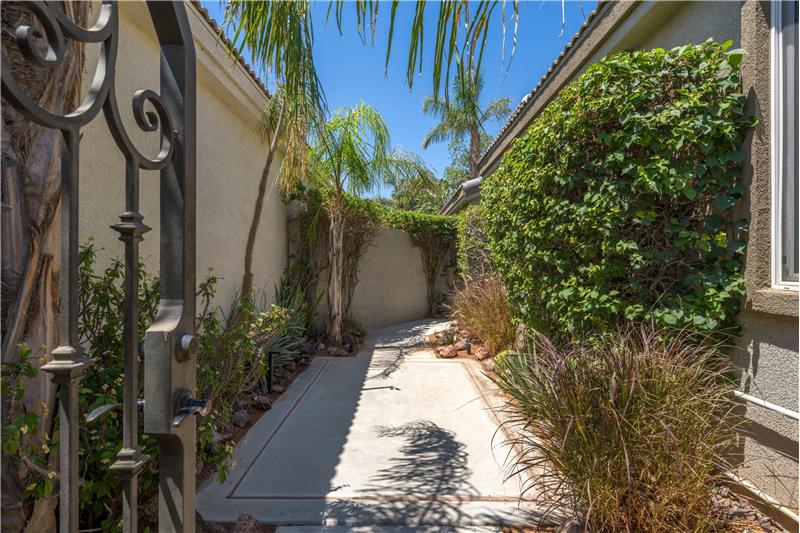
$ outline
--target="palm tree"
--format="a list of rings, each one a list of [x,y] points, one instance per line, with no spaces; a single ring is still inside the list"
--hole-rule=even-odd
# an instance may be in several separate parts
[[[257,67],[274,75],[277,89],[269,98],[259,124],[262,140],[267,146],[267,153],[259,184],[245,248],[241,292],[242,299],[251,298],[253,289],[253,255],[269,178],[279,142],[283,142],[285,150],[277,182],[282,189],[290,190],[299,177],[304,175],[307,150],[306,140],[310,132],[322,119],[325,107],[324,95],[313,61],[313,33],[308,2],[248,2],[232,0],[226,5],[225,18],[228,28],[235,27],[231,41],[231,54],[236,53],[235,45],[250,49]]]
[[[441,121],[427,133],[423,141],[423,148],[427,148],[430,144],[469,137],[469,178],[473,179],[478,177],[478,162],[481,150],[481,134],[485,132],[484,124],[489,121],[502,120],[510,114],[510,99],[506,97],[495,98],[485,108],[481,108],[481,96],[484,86],[482,72],[478,69],[459,67],[451,90],[451,97],[448,102],[434,94],[427,97],[423,103],[423,112],[437,117]]]
[[[306,151],[303,137],[321,124],[326,110],[325,95],[313,61],[313,41],[314,29],[309,0],[299,0],[291,2],[254,2],[246,0],[228,0],[225,10],[225,25],[231,31],[230,52],[237,55],[236,48],[248,49],[257,68],[265,75],[271,74],[279,90],[270,101],[261,122],[263,138],[269,147],[256,198],[245,250],[241,293],[243,298],[250,298],[253,286],[252,262],[260,219],[277,143],[286,135],[286,153],[279,176],[280,185],[286,190],[304,174]],[[470,5],[468,0],[442,3],[439,7],[433,71],[434,95],[438,94],[442,71],[447,79],[460,30],[464,40],[460,47],[468,52],[470,60],[477,55],[479,66],[489,24],[498,1],[481,0]],[[412,88],[417,67],[422,68],[423,23],[426,11],[426,2],[417,2],[411,27],[406,83]],[[366,40],[366,27],[376,28],[379,4],[375,1],[354,3],[358,31]],[[386,56],[387,67],[389,62],[398,1],[391,5]],[[343,27],[343,0],[331,0],[328,12],[333,14],[340,32]],[[514,13],[518,14],[518,0],[513,0]]]
[[[425,32],[425,23],[434,28],[432,72],[433,92],[438,97],[440,86],[448,84],[452,62],[460,49],[469,59],[469,64],[480,67],[490,24],[498,17],[502,27],[503,50],[505,54],[506,10],[513,11],[514,26],[511,59],[516,48],[517,32],[519,17],[519,0],[456,0],[437,3],[417,1],[408,31],[409,39],[405,82],[412,88],[416,77],[423,67]],[[313,44],[314,29],[309,0],[297,0],[290,2],[255,2],[247,0],[227,0],[225,20],[228,28],[234,28],[231,44],[236,47],[242,45],[248,49],[259,67],[271,70],[277,79],[285,79],[287,85],[302,84],[308,74],[313,73],[315,83],[310,87],[314,93],[312,100],[325,101],[322,89],[307,52]],[[365,43],[374,36],[382,3],[374,0],[351,3],[356,21],[356,30]],[[385,64],[387,69],[391,55],[399,0],[393,0],[390,4],[387,31],[387,42]],[[344,29],[344,0],[330,0],[325,21],[332,16],[340,32]],[[427,7],[432,4],[439,7],[434,21],[429,19]]]
[[[258,125],[262,140],[268,147],[265,164],[262,170],[245,248],[243,276],[241,286],[241,298],[251,298],[253,289],[253,274],[252,270],[254,249],[269,178],[280,140],[285,150],[277,176],[276,184],[285,191],[292,190],[300,176],[305,175],[308,136],[320,111],[314,102],[310,101],[308,92],[290,93],[283,85],[279,85],[277,91],[271,95]]]
[[[329,312],[328,336],[334,343],[341,343],[343,312],[343,285],[344,263],[343,245],[344,229],[344,193],[360,195],[374,191],[383,185],[412,176],[426,176],[431,179],[430,171],[421,162],[417,156],[392,150],[388,128],[379,113],[373,108],[361,102],[353,107],[340,110],[333,115],[324,126],[316,130],[312,136],[312,143],[308,153],[308,179],[313,185],[330,190],[331,196],[327,209],[330,223],[329,230],[329,258],[330,278],[328,290]]]

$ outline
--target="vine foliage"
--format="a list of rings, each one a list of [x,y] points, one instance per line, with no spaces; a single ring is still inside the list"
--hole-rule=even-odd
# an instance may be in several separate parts
[[[518,320],[556,339],[577,338],[608,330],[620,321],[639,321],[703,332],[732,327],[744,289],[742,267],[747,221],[735,217],[734,206],[747,189],[741,184],[744,138],[756,120],[746,114],[739,73],[743,50],[727,51],[731,43],[708,42],[666,50],[624,52],[606,57],[561,91],[505,156],[500,167],[482,186],[482,206],[493,260],[505,283]]]
[[[363,198],[345,193],[345,231],[344,235],[345,295],[345,315],[349,310],[358,280],[358,262],[382,228],[388,227],[405,232],[414,245],[421,249],[426,278],[426,286],[430,312],[434,314],[440,302],[440,296],[437,291],[437,279],[444,267],[450,263],[456,234],[457,221],[454,217],[401,210],[385,206],[379,200]],[[328,270],[328,207],[331,197],[330,192],[324,189],[301,188],[288,199],[298,201],[302,205],[300,213],[296,217],[295,237],[297,246],[292,258],[291,275],[302,282],[306,289],[307,297],[310,301],[317,297],[318,277]]]
[[[292,275],[304,286],[311,304],[315,303],[319,275],[323,272],[330,273],[327,250],[330,242],[328,213],[332,195],[328,189],[306,189],[301,187],[291,198],[303,202],[303,210],[297,218],[298,226],[298,245],[291,271]],[[343,195],[344,207],[344,234],[343,238],[344,270],[343,280],[344,314],[348,313],[358,280],[358,261],[381,229],[383,217],[383,206],[377,202],[346,193]],[[327,278],[323,286],[328,287]]]
[[[496,274],[491,262],[486,233],[486,222],[479,206],[471,205],[458,215],[456,250],[458,271],[461,278],[465,281],[482,279]]]

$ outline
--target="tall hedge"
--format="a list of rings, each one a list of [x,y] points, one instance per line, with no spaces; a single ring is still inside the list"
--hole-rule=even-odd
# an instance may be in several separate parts
[[[709,331],[732,326],[744,290],[742,266],[746,220],[734,220],[733,207],[746,190],[741,184],[744,137],[756,119],[746,116],[738,69],[744,52],[709,41],[668,50],[625,52],[604,58],[559,93],[505,156],[499,168],[482,186],[482,203],[492,257],[506,285],[517,318],[529,326],[559,339],[582,337],[604,331],[621,320],[652,321],[659,325]]]

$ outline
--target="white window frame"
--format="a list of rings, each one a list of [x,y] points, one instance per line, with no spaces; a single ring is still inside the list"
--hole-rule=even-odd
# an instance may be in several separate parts
[[[781,0],[771,0],[771,57],[770,61],[771,73],[771,107],[770,111],[771,137],[771,259],[772,288],[800,290],[800,280],[785,280],[783,274],[784,230],[783,209],[782,202],[784,194],[784,180],[782,163],[786,148],[786,142],[784,138],[782,117],[784,112],[785,98],[783,87],[784,76],[782,56],[783,52]]]

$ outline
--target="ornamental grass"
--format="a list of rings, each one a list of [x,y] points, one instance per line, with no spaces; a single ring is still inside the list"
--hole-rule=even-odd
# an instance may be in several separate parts
[[[582,522],[591,532],[691,532],[714,531],[717,525],[708,508],[713,487],[729,467],[724,455],[736,442],[734,417],[729,394],[734,386],[725,378],[729,368],[719,345],[710,339],[681,331],[667,336],[650,326],[626,326],[590,345],[576,344],[561,349],[542,336],[534,338],[526,354],[510,353],[498,359],[495,381],[510,397],[511,423],[517,425],[515,471],[528,474],[530,496]]]
[[[514,327],[505,289],[499,278],[494,275],[470,280],[454,290],[452,301],[452,316],[459,326],[482,341],[492,356],[498,351],[508,347],[514,342]]]

